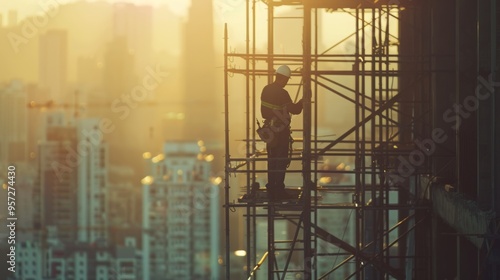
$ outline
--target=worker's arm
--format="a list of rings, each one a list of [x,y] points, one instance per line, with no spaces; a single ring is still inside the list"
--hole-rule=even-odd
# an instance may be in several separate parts
[[[294,114],[299,114],[302,112],[303,106],[303,102],[301,98],[297,103],[293,103],[290,97],[287,98],[289,98],[289,102],[286,104],[288,112]]]

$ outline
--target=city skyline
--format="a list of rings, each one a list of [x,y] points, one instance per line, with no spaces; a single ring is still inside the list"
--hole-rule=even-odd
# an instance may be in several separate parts
[[[214,1],[214,6],[204,0],[199,0],[186,9],[195,16],[183,18],[164,6],[139,5],[128,3],[70,1],[53,8],[45,1],[45,18],[28,16],[16,18],[16,13],[9,12],[0,31],[0,56],[9,66],[0,71],[0,98],[8,99],[7,111],[18,110],[16,115],[0,115],[0,120],[7,130],[24,130],[0,143],[0,167],[5,168],[13,163],[34,173],[25,190],[34,194],[22,201],[34,203],[33,218],[24,220],[22,229],[31,229],[35,236],[26,235],[23,256],[31,256],[19,262],[27,272],[21,277],[30,277],[49,266],[53,267],[52,275],[68,275],[90,266],[98,279],[104,279],[116,271],[128,271],[116,279],[134,279],[132,275],[145,274],[148,247],[141,242],[148,238],[142,225],[148,212],[155,213],[156,206],[174,202],[162,197],[156,201],[144,200],[145,189],[141,180],[153,172],[143,159],[146,154],[160,161],[166,143],[186,142],[199,143],[200,154],[211,152],[210,171],[203,176],[204,183],[220,182],[223,168],[222,75],[222,20],[233,17],[232,12],[220,13],[221,3],[231,4],[238,17],[231,25],[232,52],[245,49],[241,11],[244,1]],[[232,89],[231,102],[234,109],[230,124],[237,134],[244,134],[244,82],[235,77],[236,86]],[[301,26],[296,24],[277,24],[275,51],[286,54],[301,52],[301,44],[291,36],[289,30],[300,30]],[[217,266],[224,262],[217,249],[195,256],[204,268]],[[332,133],[331,123],[352,120],[349,116],[333,117],[326,112],[321,118],[324,135]],[[238,228],[231,238],[235,247],[242,248],[243,219],[238,216]],[[230,196],[237,199],[245,183],[241,179],[233,185]],[[213,231],[224,232],[217,219],[211,225],[212,242],[218,246]],[[259,35],[256,52],[265,52],[265,35]],[[283,9],[277,13],[286,17],[296,16],[297,10]],[[244,145],[240,142],[234,152],[235,157],[245,156]],[[299,173],[287,178],[287,184],[296,185],[300,180]],[[164,259],[157,266],[157,275],[168,265]],[[256,80],[255,87],[261,89],[266,82],[264,78]],[[169,256],[178,262],[191,257]],[[258,248],[264,250],[265,239],[260,239]],[[259,13],[264,16],[263,3],[258,3]],[[302,117],[298,116],[294,122],[300,128]],[[160,187],[168,190],[171,185],[163,182]],[[191,152],[189,161],[200,159]],[[42,267],[30,264],[37,261],[45,263]],[[192,170],[182,170],[181,175],[191,174]],[[199,249],[187,247],[192,255]],[[111,266],[99,265],[103,261],[110,262]],[[297,84],[287,88],[294,93]],[[189,193],[196,193],[192,186],[188,186]],[[75,278],[85,279],[87,274],[81,274]],[[41,254],[39,250],[47,250],[47,255]],[[243,65],[233,64],[235,69]],[[160,179],[169,174],[160,174]]]
[[[185,17],[188,13],[188,10],[191,0],[136,0],[134,1],[130,0],[126,1],[120,0],[102,0],[94,1],[91,2],[123,3],[131,3],[139,5],[144,5],[159,6],[163,5],[168,6],[170,10],[175,12],[177,15]],[[40,12],[40,7],[41,3],[47,3],[51,1],[27,0],[21,0],[19,1],[11,1],[7,2],[3,5],[2,9],[9,10],[16,10],[20,12],[22,18],[34,13]],[[82,0],[53,0],[53,3],[66,4],[76,2]]]
[[[0,44],[4,58],[12,67],[0,74],[0,99],[3,105],[0,120],[3,130],[13,132],[0,142],[0,167],[15,165],[24,178],[18,182],[19,197],[18,208],[25,202],[34,205],[19,211],[20,219],[17,238],[17,279],[52,277],[56,279],[139,279],[143,277],[143,256],[151,254],[142,244],[145,229],[142,225],[143,217],[149,208],[148,202],[142,203],[143,187],[140,179],[152,172],[142,159],[145,152],[158,153],[167,139],[179,139],[178,135],[185,133],[183,113],[182,99],[174,100],[186,89],[183,71],[188,71],[189,67],[180,67],[172,54],[159,54],[152,51],[154,25],[160,24],[152,19],[153,8],[146,5],[90,3],[80,1],[59,6],[54,17],[47,11],[48,21],[45,25],[34,25],[37,30],[33,36],[25,36],[25,27],[37,21],[35,17],[17,21],[15,12],[9,13],[11,23],[0,27],[0,37],[7,39]],[[214,214],[200,216],[196,224],[204,226],[191,234],[199,237],[208,225],[212,247],[203,244],[188,248],[184,260],[197,260],[190,267],[202,265],[196,275],[218,275],[220,250],[218,238],[219,222],[211,218],[218,212],[210,209]],[[203,160],[204,166],[203,176],[196,178],[198,188],[204,189],[206,184],[212,185],[217,168],[212,168],[214,156],[208,155],[212,160]],[[196,143],[203,138],[203,125],[193,121],[190,125],[198,134],[189,136],[197,148],[213,153],[214,142],[200,148]],[[195,33],[192,27],[189,35],[181,35],[181,30],[170,39],[180,46],[194,40]],[[174,29],[187,25],[189,21],[177,20],[164,9],[165,18],[160,19]],[[195,180],[187,176],[185,182],[177,187],[189,197]],[[96,20],[86,27],[78,26],[77,22],[92,14]],[[214,52],[203,68],[214,68],[215,58]],[[192,200],[197,203],[206,195],[202,192]],[[211,208],[218,208],[219,202],[215,195]],[[198,153],[188,155],[186,160],[196,160]],[[171,267],[174,255],[163,263]],[[212,22],[203,22],[193,26],[209,26]],[[207,95],[216,95],[213,85]],[[2,190],[6,191],[6,180],[2,180]],[[0,214],[3,220],[7,215],[2,208]],[[20,39],[13,45],[9,38]],[[217,108],[215,100],[211,100],[212,108]],[[27,57],[25,62],[20,62],[19,57]],[[167,189],[171,187],[169,183],[161,186]],[[2,276],[8,271],[2,266]],[[3,228],[0,237],[5,237]]]

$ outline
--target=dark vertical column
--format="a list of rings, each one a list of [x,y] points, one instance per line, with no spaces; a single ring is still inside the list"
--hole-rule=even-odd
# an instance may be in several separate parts
[[[253,119],[256,119],[258,114],[256,104],[257,95],[256,88],[256,73],[255,75],[256,64],[255,60],[256,48],[256,1],[252,1],[252,105]],[[252,245],[253,251],[251,263],[253,264],[257,263],[257,219],[255,215],[256,213],[256,209],[254,206],[253,211],[254,216],[252,226],[252,233],[253,243]],[[256,124],[254,121],[253,124],[252,139],[256,139]],[[256,145],[252,142],[252,153],[255,153]],[[256,162],[252,162],[252,169],[256,171]]]
[[[500,140],[500,121],[498,121],[500,113],[500,98],[494,96],[492,101],[495,105],[495,139],[494,143],[495,147],[494,151],[495,155],[494,160],[495,168],[493,174],[495,189],[495,210],[497,214],[497,218],[500,214],[500,144],[498,143]],[[496,43],[500,38],[500,5],[495,0],[491,0],[492,6],[494,13],[496,13],[492,16],[494,19],[495,33]],[[496,44],[494,52],[495,56],[493,60],[495,64],[495,69],[500,69],[500,45]],[[495,81],[499,79],[498,74],[497,74],[492,77]],[[494,87],[499,90],[498,84]]]
[[[493,177],[494,191],[494,209],[498,218],[500,215],[500,142],[500,121],[498,121],[500,116],[500,97],[493,95],[493,101],[495,114],[494,115],[494,131],[494,147],[493,151],[494,155],[494,167],[492,177]],[[491,0],[492,6],[491,12],[493,13],[492,18],[492,23],[495,29],[492,33],[495,34],[495,49],[493,50],[494,58],[492,57],[495,65],[495,69],[500,69],[500,60],[499,62],[500,54],[500,23],[499,19],[500,15],[500,6],[496,0]],[[496,242],[492,256],[496,261],[491,268],[491,279],[498,279],[500,276],[500,266],[499,262],[500,258],[500,246],[499,242]],[[492,77],[495,81],[499,81],[499,75],[497,74]],[[495,86],[495,91],[500,90],[497,83]]]
[[[431,267],[431,274],[430,272],[431,279],[438,279],[437,274],[438,260],[437,256],[438,250],[437,251],[438,245],[438,234],[437,227],[439,222],[439,218],[435,214],[431,214],[431,241],[430,239],[431,246],[431,261],[430,259],[431,264],[430,269]]]
[[[360,123],[360,105],[359,107],[361,96],[360,91],[361,83],[360,78],[361,59],[360,54],[361,44],[359,35],[360,31],[360,25],[363,27],[363,22],[360,23],[360,16],[363,11],[356,7],[356,31],[355,44],[356,46],[354,67],[355,71],[355,99],[356,103],[355,108],[355,124]],[[360,200],[359,194],[360,188],[360,169],[356,167],[359,166],[359,160],[360,156],[359,151],[358,144],[360,140],[360,129],[356,129],[355,132],[355,171],[355,186],[356,190],[354,199],[353,203],[359,204]],[[362,216],[360,211],[355,210],[355,230],[356,254],[355,259],[356,267],[356,271],[359,271],[361,268],[357,256],[359,252],[359,244],[361,244],[361,239],[359,227]]]
[[[358,254],[365,245],[364,241],[365,233],[365,214],[366,198],[365,194],[366,186],[365,170],[366,165],[365,158],[366,153],[365,148],[366,131],[365,124],[359,128],[359,133],[355,143],[356,147],[356,154],[357,156],[355,165],[357,172],[356,176],[357,200],[356,202],[360,207],[357,212],[357,229],[358,241],[356,245]],[[360,85],[359,94],[360,102],[356,106],[358,109],[360,120],[364,120],[366,116],[365,108],[366,104],[366,86],[367,80],[366,69],[366,64],[367,56],[365,38],[366,32],[365,28],[361,28],[361,40],[360,45],[361,49],[360,70]],[[362,261],[359,257],[356,262],[356,271],[361,271],[361,273],[357,273],[356,279],[359,280],[364,278],[364,270],[361,270],[361,265]],[[362,7],[360,19],[361,27],[366,23],[365,14],[366,9]]]
[[[455,130],[451,129],[454,118],[450,119],[449,113],[455,100],[455,48],[455,0],[444,0],[442,1],[432,1],[431,21],[432,53],[432,86],[433,90],[432,103],[433,117],[432,126],[433,132],[440,132],[444,141],[437,143],[433,158],[432,174],[437,178],[438,182],[456,184],[456,162],[455,158],[456,146]],[[432,228],[433,233],[432,268],[432,279],[453,279],[456,275],[456,261],[452,256],[456,256],[456,243],[454,239],[440,233],[445,232],[454,232],[434,213]]]
[[[273,82],[274,66],[273,67],[274,61],[274,57],[273,59],[274,51],[274,10],[273,1],[268,1],[268,37],[267,41],[268,45],[268,62],[267,60],[268,66],[268,84]]]
[[[451,109],[455,114],[455,119],[452,123],[452,127],[457,133],[457,147],[456,154],[457,158],[458,180],[457,184],[458,190],[471,199],[475,199],[477,195],[477,149],[477,131],[476,127],[477,115],[477,110],[470,100],[474,95],[477,78],[476,69],[476,43],[477,31],[476,13],[477,5],[475,1],[469,1],[461,0],[457,2],[456,11],[456,50],[455,54],[456,76],[456,91],[455,102]]]
[[[455,133],[450,122],[455,121],[448,116],[454,102],[455,82],[454,66],[455,44],[455,33],[451,31],[455,29],[455,25],[454,0],[445,0],[443,1],[433,1],[432,6],[432,14],[431,18],[432,24],[431,30],[432,42],[432,53],[433,65],[432,80],[433,94],[432,99],[433,121],[433,131],[442,133],[444,141],[436,144],[433,160],[432,174],[438,178],[440,182],[449,183],[455,183],[456,178],[455,157],[455,150],[456,142]]]
[[[303,25],[303,96],[303,157],[302,161],[303,169],[303,187],[304,207],[303,211],[304,223],[303,239],[304,245],[304,279],[308,280],[312,278],[313,262],[313,251],[311,247],[311,183],[311,111],[311,8],[309,3],[305,1],[303,8],[304,8]]]
[[[249,0],[247,0],[245,9],[246,11],[246,53],[247,57],[245,61],[246,65],[245,66],[246,71],[245,76],[246,107],[246,153],[245,157],[248,158],[251,152],[251,148],[254,144],[249,141],[251,138],[251,131],[253,120],[253,115],[251,115],[250,106],[251,101],[250,100],[250,51],[250,13]],[[251,222],[256,219],[252,212],[255,208],[248,204],[246,208],[246,216],[247,214],[246,223],[246,251],[247,249],[246,264],[247,268],[252,268],[251,259],[256,254],[253,250],[252,245],[252,227],[253,223]],[[254,179],[255,172],[251,172],[255,169],[253,164],[247,161],[246,168],[247,173],[246,180],[246,187],[247,185],[246,193],[250,193],[250,187]],[[250,275],[250,269],[247,269],[247,277]]]
[[[270,280],[274,279],[274,270],[276,261],[275,254],[275,245],[274,241],[275,235],[274,226],[275,208],[273,204],[273,202],[269,202],[268,207],[268,237],[267,235],[268,241],[268,279]]]
[[[478,265],[478,259],[477,261],[478,252],[477,248],[466,237],[458,235],[457,238],[458,246],[457,250],[458,262],[457,267],[459,274],[457,275],[457,279],[477,279]],[[496,279],[494,278],[485,278],[488,279]]]
[[[376,83],[377,79],[377,61],[379,57],[375,49],[380,42],[376,36],[377,30],[380,26],[377,26],[377,13],[375,8],[368,9],[371,14],[369,20],[372,24],[372,27],[370,31],[370,36],[372,43],[369,60],[370,59],[369,67],[372,73],[369,77],[370,87],[370,92],[368,96],[370,96],[372,100],[369,105],[374,112],[376,110],[375,105],[377,87]],[[365,228],[364,233],[364,244],[375,243],[368,249],[368,253],[375,255],[379,252],[381,239],[377,239],[378,232],[378,226],[380,222],[377,210],[365,210],[363,219]],[[365,139],[364,147],[373,150],[375,145],[376,119],[374,118],[364,127],[368,128],[366,133],[369,133],[368,139]],[[378,202],[377,193],[375,190],[376,178],[375,174],[373,172],[368,187],[369,189],[367,195],[369,195],[370,206],[379,206]],[[369,265],[364,268],[364,279],[369,280],[379,279],[382,272]],[[365,175],[369,177],[369,173]]]
[[[455,61],[456,69],[456,90],[455,103],[452,108],[455,115],[455,121],[452,128],[457,132],[457,144],[456,149],[458,176],[457,188],[459,192],[463,193],[467,197],[471,199],[476,199],[477,193],[477,104],[471,102],[474,97],[477,75],[476,51],[477,47],[476,43],[477,39],[477,23],[476,15],[477,5],[476,1],[472,1],[458,0],[456,8],[456,24],[455,28],[456,36]],[[471,279],[477,271],[477,259],[471,244],[459,236],[457,239],[457,277],[460,279]]]
[[[494,205],[497,216],[497,218],[500,214],[500,146],[499,142],[500,138],[500,121],[498,121],[500,113],[500,97],[494,97],[492,101],[495,107],[495,120],[498,120],[494,122],[495,129],[494,140],[494,165],[495,167],[493,171],[495,191],[495,205]],[[495,33],[495,50],[492,50],[495,56],[495,57],[491,59],[495,62],[495,69],[500,69],[500,60],[499,62],[500,54],[500,5],[494,0],[491,1],[493,7],[491,9],[493,13],[492,18],[494,18],[493,24],[495,27],[494,35]],[[492,78],[497,81],[500,75],[496,74]],[[497,269],[497,276],[500,272]],[[496,89],[498,89],[498,84],[496,84]],[[497,252],[497,256],[499,255]]]
[[[229,206],[229,179],[230,173],[229,138],[229,113],[228,90],[228,41],[227,24],[225,24],[224,31],[224,109],[225,141],[225,177],[224,181],[225,201],[225,244],[226,248],[225,261],[225,268],[226,273],[225,278],[228,280],[230,279],[230,227],[229,220],[230,218],[229,213],[230,213]]]
[[[268,47],[268,83],[271,83],[273,81],[274,67],[274,57],[273,59],[274,51],[274,7],[273,1],[268,1],[267,5],[268,9],[268,41],[267,39]],[[268,209],[268,273],[268,279],[270,280],[274,279],[273,273],[275,264],[274,238],[274,207],[270,202]]]
[[[432,104],[433,91],[431,87],[432,71],[432,51],[431,46],[433,39],[431,35],[431,6],[434,1],[430,0],[421,1],[417,14],[419,28],[417,35],[419,39],[419,63],[418,68],[421,75],[420,88],[415,106],[417,109],[416,113],[419,125],[417,128],[416,138],[422,141],[425,139],[430,142],[432,138],[432,123],[433,113],[430,109]],[[424,257],[414,259],[415,279],[428,279],[431,277],[430,266],[430,258],[432,245],[430,241],[431,233],[431,221],[428,210],[420,210],[410,211],[410,213],[415,213],[415,221],[425,219],[421,225],[416,227],[414,237],[409,240],[410,250],[414,250],[415,255]],[[430,174],[434,157],[436,143],[433,143],[434,151],[432,146],[427,147],[429,154],[419,173]],[[415,193],[420,196],[421,179],[418,176],[415,180]]]
[[[400,96],[398,120],[401,146],[405,146],[411,149],[414,139],[421,136],[416,135],[418,126],[421,120],[418,114],[418,104],[416,100],[422,78],[422,73],[418,72],[420,55],[419,50],[420,43],[418,35],[421,27],[421,23],[418,18],[418,13],[420,4],[413,7],[402,10],[399,15],[400,19],[399,38],[400,42],[399,51],[399,68],[400,72],[399,79],[399,88]],[[414,254],[414,239],[409,235],[399,242],[398,247],[399,255],[404,256]],[[413,173],[421,166],[414,166],[414,170],[408,173],[403,188],[410,190],[414,187],[409,183],[414,180]],[[402,266],[405,271],[414,268],[415,263],[414,259],[406,259]],[[398,194],[398,198],[401,204],[410,199],[410,194],[401,190]],[[408,223],[402,224],[398,230],[400,234],[407,231],[414,224],[414,220]],[[405,209],[401,209],[399,213],[401,217],[406,217],[415,212]]]
[[[477,200],[480,208],[487,210],[494,209],[494,157],[495,107],[493,100],[492,92],[494,89],[488,80],[490,79],[494,80],[494,72],[496,65],[495,57],[496,45],[496,38],[494,22],[495,20],[493,12],[494,1],[478,1],[478,15],[477,71],[476,92],[474,96],[478,103],[477,118],[477,132],[478,150],[477,159],[478,163],[477,194]]]
[[[488,0],[486,1],[477,1],[478,8],[477,15],[478,20],[477,65],[477,74],[478,78],[474,98],[478,101],[477,122],[477,138],[478,150],[477,159],[478,163],[477,192],[477,201],[480,208],[484,210],[492,210],[499,214],[500,205],[499,186],[498,176],[500,172],[499,167],[499,149],[498,142],[500,130],[498,119],[499,98],[495,98],[495,93],[498,89],[495,82],[498,78],[494,70],[498,69],[498,28],[497,18],[498,14],[498,7],[495,0]],[[500,250],[499,246],[494,244],[489,253],[482,252],[480,272],[481,279],[498,279],[498,273]],[[493,231],[495,226],[492,224]]]

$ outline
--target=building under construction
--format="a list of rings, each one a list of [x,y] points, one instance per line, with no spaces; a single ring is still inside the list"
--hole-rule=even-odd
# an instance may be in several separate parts
[[[249,279],[500,279],[499,229],[500,191],[500,125],[497,118],[500,101],[496,97],[498,68],[499,8],[494,0],[453,1],[409,0],[246,0],[246,47],[244,53],[230,49],[231,35],[225,27],[225,48],[225,225],[226,249],[224,259],[226,279],[234,279],[234,262],[240,261],[234,250],[244,249],[244,275]],[[287,187],[296,191],[298,199],[277,203],[269,202],[262,187],[258,188],[259,178],[266,173],[266,149],[256,133],[260,111],[261,80],[272,83],[275,69],[284,63],[293,69],[291,83],[285,88],[304,100],[303,114],[292,121],[293,149],[287,175]],[[288,32],[301,47],[297,54],[286,50],[276,41],[280,34],[276,28],[284,23],[288,26],[301,26]],[[246,115],[243,132],[235,135],[230,119],[242,112],[234,109],[233,95],[243,95]],[[267,14],[267,30],[260,30],[256,6],[265,3]],[[231,239],[242,223],[245,248],[234,248]],[[256,51],[256,40],[258,32],[267,32],[267,51]],[[324,133],[336,121],[326,122],[325,116],[342,119],[347,115],[349,120],[334,128],[335,133]],[[326,24],[329,17],[350,18],[350,24]],[[245,88],[234,89],[231,85],[239,75],[245,82]],[[234,215],[239,215],[244,222],[234,225]],[[342,164],[330,164],[341,158]],[[235,190],[241,197],[235,200]]]

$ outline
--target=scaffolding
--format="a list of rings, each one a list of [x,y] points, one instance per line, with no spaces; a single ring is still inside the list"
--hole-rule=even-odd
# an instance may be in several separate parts
[[[246,53],[230,51],[227,25],[224,38],[225,138],[225,257],[226,279],[231,279],[232,248],[231,243],[231,217],[238,208],[243,213],[245,230],[246,278],[251,279],[325,279],[341,277],[347,279],[429,279],[431,270],[429,202],[425,199],[433,178],[429,176],[432,163],[425,155],[426,144],[413,139],[426,139],[430,136],[431,104],[430,76],[433,70],[428,43],[429,26],[424,24],[428,11],[424,4],[417,1],[309,0],[270,0],[266,1],[246,0]],[[272,82],[275,68],[284,63],[293,69],[291,83],[285,88],[290,92],[302,93],[303,102],[302,127],[297,129],[298,121],[292,121],[292,133],[296,139],[287,176],[303,176],[294,191],[300,192],[300,200],[277,203],[256,199],[258,176],[266,173],[266,151],[256,133],[256,119],[260,118],[259,96],[261,88],[257,81],[261,76]],[[245,156],[231,156],[235,138],[229,132],[236,129],[230,125],[234,105],[230,101],[230,79],[237,75],[242,76],[245,82],[245,122],[243,142]],[[288,26],[302,26],[301,32],[292,29],[289,35],[302,44],[302,53],[288,54],[275,45],[280,21],[287,21]],[[258,5],[267,5],[267,50],[259,54],[256,47]],[[326,112],[340,112],[352,116],[340,135],[319,135],[333,122],[325,120]],[[350,25],[331,27],[328,33],[323,31],[325,19],[340,14],[351,19]],[[244,178],[243,198],[235,202],[230,178],[234,174]],[[324,36],[336,33],[346,34],[332,44]],[[267,235],[267,247],[264,252],[258,245],[261,235]],[[329,167],[328,161],[338,158],[352,161]],[[342,218],[339,230],[333,228],[335,214]],[[286,239],[279,239],[283,234],[275,229],[285,226]],[[340,183],[334,178],[350,178],[350,183]],[[267,266],[267,273],[255,270]]]

